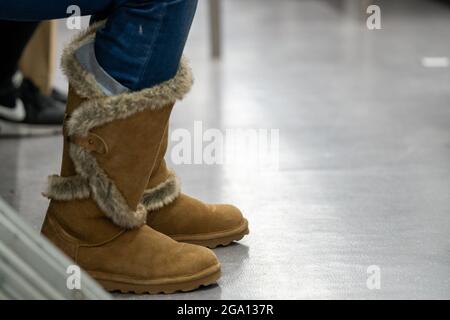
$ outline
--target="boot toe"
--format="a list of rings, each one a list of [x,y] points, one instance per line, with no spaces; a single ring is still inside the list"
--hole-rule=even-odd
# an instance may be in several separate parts
[[[214,215],[211,215],[213,221],[214,231],[221,231],[232,230],[238,228],[243,225],[245,221],[244,217],[241,211],[236,207],[232,205],[228,204],[215,204],[209,206],[211,211]]]
[[[178,264],[186,266],[183,270],[190,270],[190,274],[196,274],[209,269],[215,268],[220,268],[220,263],[217,257],[213,251],[205,247],[200,246],[192,244],[184,243],[177,262]]]
[[[248,232],[248,223],[239,209],[233,205],[227,204],[207,204],[199,200],[183,194],[181,194],[174,202],[158,210],[149,213],[147,222],[149,226],[160,232],[165,234],[178,241],[191,243],[214,248],[219,245],[226,245],[234,241],[241,240]]]

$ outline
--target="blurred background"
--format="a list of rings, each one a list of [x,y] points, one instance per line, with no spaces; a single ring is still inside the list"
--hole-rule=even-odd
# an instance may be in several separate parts
[[[223,277],[217,286],[193,292],[162,296],[115,295],[118,299],[299,299],[304,298],[335,299],[450,298],[450,2],[433,0],[223,0],[219,1],[201,0],[185,53],[191,61],[195,76],[195,85],[189,96],[175,107],[171,129],[184,128],[193,133],[194,121],[202,121],[203,128],[232,129],[274,129],[279,131],[278,168],[267,170],[235,165],[176,165],[168,158],[183,181],[183,191],[206,201],[235,203],[249,217],[251,234],[238,244],[215,250],[223,265]],[[60,136],[13,137],[0,135],[0,195],[38,232],[49,201],[41,196],[48,175],[59,171],[62,140]],[[65,44],[78,30],[68,30],[65,19],[56,22],[54,86],[66,93],[67,83],[59,68],[59,57]],[[371,15],[366,10],[370,4],[379,5],[381,29],[369,29],[367,22]],[[373,289],[368,282],[374,267],[380,274],[381,286]],[[83,26],[87,26],[89,20],[83,17]]]

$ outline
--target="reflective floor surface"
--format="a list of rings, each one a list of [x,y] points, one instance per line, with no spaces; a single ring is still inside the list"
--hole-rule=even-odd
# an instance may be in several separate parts
[[[201,121],[202,130],[217,129],[226,136],[226,129],[246,129],[250,132],[277,132],[278,148],[258,159],[276,165],[267,167],[253,161],[210,165],[206,163],[174,165],[179,159],[169,152],[168,159],[181,178],[185,192],[210,202],[231,202],[239,206],[250,220],[251,232],[241,243],[215,250],[223,265],[223,276],[218,285],[193,292],[159,296],[115,295],[120,299],[307,299],[450,298],[450,67],[424,67],[424,57],[450,57],[450,5],[444,1],[380,1],[382,30],[368,30],[365,23],[366,16],[358,1],[223,0],[223,56],[219,62],[209,58],[207,5],[202,0],[185,54],[190,57],[196,77],[195,87],[187,99],[176,105],[170,132],[184,128],[194,136],[194,121]],[[41,195],[47,175],[59,171],[61,137],[0,139],[0,195],[16,209],[38,231],[48,204]],[[71,35],[61,23],[59,34],[62,43]],[[58,86],[64,89],[66,85],[59,70],[56,75]],[[248,159],[252,154],[243,149],[242,158]]]

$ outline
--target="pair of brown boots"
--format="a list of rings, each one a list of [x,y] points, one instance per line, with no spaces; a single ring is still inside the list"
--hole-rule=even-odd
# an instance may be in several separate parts
[[[168,121],[174,103],[188,92],[192,84],[192,74],[184,58],[175,77],[157,86],[139,91],[112,96],[105,96],[92,75],[84,70],[74,56],[75,50],[85,43],[94,39],[96,27],[92,27],[77,37],[66,49],[62,58],[62,64],[70,84],[64,131],[64,145],[61,176],[50,176],[48,188],[45,194],[51,200],[41,232],[108,290],[113,291],[144,293],[167,293],[192,290],[200,286],[215,283],[220,276],[220,264],[211,248],[238,240],[248,233],[248,223],[237,208],[230,205],[208,205],[181,193],[177,178],[166,166],[164,159],[168,141]]]

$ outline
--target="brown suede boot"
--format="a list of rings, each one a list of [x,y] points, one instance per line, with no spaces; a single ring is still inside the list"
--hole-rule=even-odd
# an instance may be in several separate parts
[[[179,182],[173,172],[168,169],[164,157],[168,144],[168,128],[166,128],[162,144],[156,162],[156,168],[150,177],[147,185],[147,189],[143,195],[142,202],[148,211],[147,218],[147,224],[156,230],[169,236],[175,240],[214,248],[220,245],[225,246],[242,238],[249,233],[248,222],[243,216],[239,209],[231,205],[223,204],[206,204],[180,192]]]
[[[63,54],[63,66],[71,86],[68,100],[64,134],[64,145],[61,176],[50,176],[48,188],[45,194],[51,200],[41,232],[79,265],[88,272],[108,290],[126,292],[147,293],[186,291],[216,282],[220,275],[220,264],[212,251],[200,246],[179,243],[145,225],[147,212],[140,201],[149,179],[155,169],[159,151],[169,115],[175,101],[182,98],[189,89],[192,81],[189,67],[182,61],[177,75],[172,79],[157,86],[137,92],[127,93],[109,97],[103,95],[91,74],[85,72],[74,57],[74,51],[83,43],[94,37],[95,25],[72,42]]]

